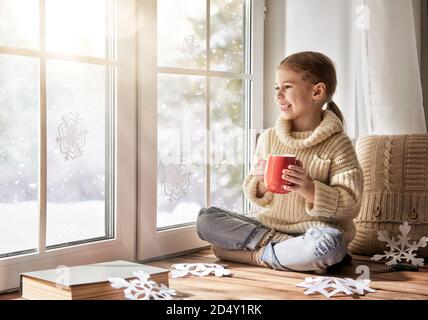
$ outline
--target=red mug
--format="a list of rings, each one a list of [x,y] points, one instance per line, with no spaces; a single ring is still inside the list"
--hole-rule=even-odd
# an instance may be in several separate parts
[[[283,186],[288,185],[293,186],[294,184],[282,178],[284,169],[288,169],[288,165],[296,165],[296,155],[286,154],[269,154],[265,168],[264,177],[264,181],[266,188],[270,191],[274,193],[281,194],[285,194],[291,192],[284,189]]]

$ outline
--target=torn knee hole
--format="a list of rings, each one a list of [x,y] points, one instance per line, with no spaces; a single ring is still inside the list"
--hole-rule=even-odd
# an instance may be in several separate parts
[[[320,256],[325,255],[331,252],[340,246],[343,242],[343,236],[340,232],[335,234],[324,234],[322,238],[317,245],[315,249],[315,254],[316,256]]]

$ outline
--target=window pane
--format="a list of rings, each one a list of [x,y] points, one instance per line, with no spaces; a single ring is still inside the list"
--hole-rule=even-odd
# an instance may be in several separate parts
[[[241,73],[243,70],[243,48],[244,30],[243,26],[244,14],[244,0],[211,0],[210,21],[211,19],[210,40],[210,69],[218,71],[228,71]]]
[[[106,140],[106,101],[107,91],[106,87],[107,67],[103,66],[57,61],[48,61],[47,68],[47,140],[48,153],[47,172],[47,245],[51,245],[93,238],[106,236],[105,202],[106,196],[105,192],[106,170],[105,160],[106,156],[105,148]]]
[[[239,79],[210,78],[210,85],[211,91],[210,99],[211,123],[211,205],[242,213],[243,213],[243,198],[242,187],[244,168],[244,143],[245,139],[244,122],[243,91],[243,81]]]
[[[0,255],[8,253],[37,248],[38,244],[38,166],[39,90],[38,81],[39,77],[38,60],[33,58],[12,56],[0,54],[0,175],[1,179],[0,190]]]
[[[101,57],[106,57],[107,24],[108,26],[107,15],[107,8],[108,0],[46,0],[46,46],[48,51],[54,51],[66,53],[77,54]]]
[[[160,74],[158,78],[158,150],[157,213],[157,227],[171,226],[183,223],[194,222],[198,212],[205,204],[205,169],[206,165],[205,156],[205,138],[206,134],[205,109],[206,105],[205,90],[205,77],[168,75]]]
[[[158,63],[160,66],[189,68],[206,68],[206,0],[157,0],[157,7],[158,41]]]
[[[39,48],[39,0],[0,0],[0,45],[5,46],[11,46],[33,48]]]

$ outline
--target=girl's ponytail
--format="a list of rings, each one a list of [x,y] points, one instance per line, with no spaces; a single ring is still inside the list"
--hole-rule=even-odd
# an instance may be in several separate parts
[[[344,127],[345,125],[345,121],[342,113],[339,108],[333,100],[329,100],[327,103],[327,109],[332,111],[341,121],[343,125]]]

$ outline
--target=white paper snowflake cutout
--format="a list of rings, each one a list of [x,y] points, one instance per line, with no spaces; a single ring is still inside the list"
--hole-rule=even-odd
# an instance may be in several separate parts
[[[191,184],[190,180],[192,173],[190,165],[183,162],[181,162],[178,164],[170,164],[164,165],[160,159],[158,162],[158,170],[160,177],[160,182],[165,194],[167,198],[170,202],[174,201],[178,201],[184,197],[187,193],[189,189]]]
[[[391,259],[385,265],[395,265],[402,260],[405,260],[406,262],[410,262],[415,266],[424,266],[424,258],[416,258],[416,252],[418,249],[426,246],[428,242],[428,237],[422,237],[417,244],[415,240],[412,245],[409,242],[410,238],[408,237],[411,227],[406,220],[402,225],[398,226],[401,233],[396,241],[393,237],[389,238],[388,232],[384,231],[378,231],[378,240],[386,243],[386,247],[390,247],[390,251],[385,250],[383,255],[379,254],[374,255],[371,259],[377,261],[378,261],[384,258],[387,259]]]
[[[218,277],[231,275],[230,270],[225,269],[224,266],[217,264],[192,263],[194,264],[174,264],[172,267],[173,269],[171,273],[171,277],[174,278],[184,277],[189,275],[193,275],[201,277],[206,276],[212,273]]]
[[[86,126],[84,120],[80,117],[79,113],[69,113],[67,116],[63,115],[60,120],[57,128],[58,134],[57,132],[56,142],[58,146],[66,161],[70,160],[83,155],[83,148],[86,142],[87,131]]]
[[[112,287],[117,289],[124,288],[125,297],[130,300],[171,300],[174,298],[172,296],[177,294],[175,290],[169,288],[163,284],[159,284],[152,280],[149,280],[150,276],[148,273],[141,271],[132,273],[138,278],[133,280],[129,281],[119,277],[108,278],[110,282]]]
[[[183,41],[182,47],[182,51],[184,58],[188,58],[193,59],[197,57],[200,53],[201,51],[201,47],[200,42],[199,42],[194,34],[193,34],[186,36]]]
[[[365,295],[365,291],[370,292],[375,292],[375,290],[369,287],[371,281],[367,279],[360,280],[356,280],[349,278],[323,277],[319,277],[313,278],[305,278],[305,281],[296,285],[298,287],[306,288],[307,289],[304,293],[305,295],[309,295],[318,293],[322,294],[326,297],[329,298],[336,294],[343,293],[347,295],[357,294],[360,295]]]

